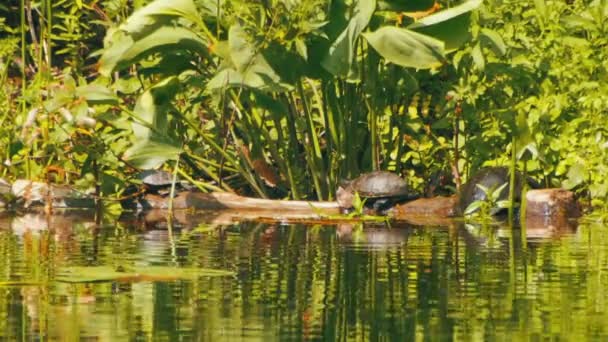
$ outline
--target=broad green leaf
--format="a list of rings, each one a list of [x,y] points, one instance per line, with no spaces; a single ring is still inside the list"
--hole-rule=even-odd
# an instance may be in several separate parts
[[[279,83],[276,79],[272,79],[263,73],[258,73],[253,69],[248,70],[247,74],[243,75],[231,68],[218,71],[215,76],[207,82],[206,87],[208,91],[214,91],[220,89],[235,87],[246,87],[266,92],[273,91],[281,92],[290,89],[289,85]]]
[[[168,77],[144,92],[138,99],[133,112],[134,121],[132,123],[133,132],[137,140],[134,145],[125,152],[124,158],[136,167],[147,169],[157,167],[167,160],[176,158],[181,151],[180,144],[172,138],[168,131],[168,121],[167,114],[171,107],[171,101],[176,92],[179,90],[179,82],[177,77]]]
[[[421,69],[426,69],[440,66],[444,60],[444,42],[433,38],[407,29],[390,26],[385,26],[373,32],[364,34],[364,36],[373,48],[383,57],[388,61],[406,67],[411,67]]]
[[[237,22],[230,27],[228,35],[228,41],[231,59],[238,72],[243,73],[255,63],[256,63],[256,57],[260,56],[259,51],[256,51],[256,47],[248,41],[248,34]]]
[[[207,84],[207,89],[211,91],[228,87],[239,87],[244,86],[263,91],[283,91],[290,88],[289,86],[281,83],[281,78],[269,64],[261,51],[257,51],[255,46],[249,42],[247,34],[238,23],[230,26],[228,44],[222,44],[217,52],[223,56],[223,65],[224,69],[219,71],[215,75]]]
[[[119,103],[118,97],[108,87],[97,84],[89,84],[76,88],[76,96],[85,98],[89,104],[106,104],[115,105]]]
[[[591,31],[596,29],[596,25],[592,18],[587,17],[579,15],[569,15],[571,16],[566,16],[560,19],[560,23],[562,23],[565,27],[570,28],[579,28]]]
[[[496,31],[482,27],[481,31],[480,40],[486,44],[489,48],[493,50],[496,55],[501,56],[505,56],[507,47],[502,38]]]
[[[147,139],[153,135],[156,135],[164,137],[167,133],[167,113],[171,106],[171,101],[176,92],[179,90],[179,82],[177,77],[168,77],[144,92],[137,100],[133,113],[135,120],[132,125],[135,136],[139,139]]]
[[[356,41],[363,30],[367,27],[376,7],[376,0],[356,0],[355,2],[353,15],[350,19],[346,27],[331,45],[328,51],[321,62],[321,66],[333,75],[345,77],[354,75],[351,69],[354,62],[356,53],[355,49]]]
[[[192,0],[157,0],[134,12],[119,29],[128,33],[139,33],[144,32],[149,26],[161,25],[171,19],[180,17],[188,20],[194,23],[200,23],[201,20],[196,7]]]
[[[465,217],[466,216],[470,215],[476,211],[482,206],[483,202],[478,200],[473,202],[469,205],[467,207],[464,212]]]
[[[99,70],[102,75],[109,76],[112,72],[123,69],[154,53],[164,51],[189,50],[204,56],[208,54],[208,42],[188,29],[177,27],[163,26],[153,31],[137,40],[121,31],[114,31],[112,34],[113,39],[109,45],[104,50],[100,60],[100,66]]]
[[[156,141],[156,138],[155,138],[138,141],[124,153],[126,154],[122,157],[132,165],[140,169],[154,169],[159,167],[168,160],[176,159],[182,150],[177,144],[169,140],[165,141]]]
[[[411,24],[407,28],[426,35],[442,40],[445,44],[445,48],[448,52],[456,49],[469,40],[470,36],[469,32],[471,11],[477,9],[481,4],[483,0],[471,0],[457,6],[444,10],[423,18]]]

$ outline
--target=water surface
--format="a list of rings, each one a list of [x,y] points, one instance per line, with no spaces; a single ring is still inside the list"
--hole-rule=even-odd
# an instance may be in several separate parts
[[[547,340],[608,339],[608,313],[606,309],[608,290],[608,234],[604,226],[584,225],[558,228],[536,227],[525,231],[497,226],[465,226],[461,224],[423,227],[395,223],[390,229],[382,226],[270,224],[252,223],[210,225],[211,218],[203,215],[169,231],[165,225],[154,225],[135,220],[95,224],[92,217],[82,216],[48,218],[33,215],[23,218],[3,218],[0,222],[0,338],[8,340],[98,340],[102,341],[153,340],[181,341],[198,340],[399,340]],[[109,266],[115,269],[161,266],[232,271],[231,276],[200,275],[190,279],[121,281],[67,282],[58,275],[69,266]]]

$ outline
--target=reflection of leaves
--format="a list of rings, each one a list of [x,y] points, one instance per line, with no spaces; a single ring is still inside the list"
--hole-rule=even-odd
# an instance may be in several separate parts
[[[232,276],[234,273],[230,271],[214,269],[188,268],[182,268],[163,266],[120,267],[116,268],[108,266],[93,266],[89,267],[69,267],[59,270],[56,280],[62,282],[74,283],[89,282],[120,281],[128,282],[151,281],[163,281],[186,280],[195,279],[202,276]]]

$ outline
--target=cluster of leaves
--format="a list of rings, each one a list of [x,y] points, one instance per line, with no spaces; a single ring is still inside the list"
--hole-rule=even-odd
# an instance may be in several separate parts
[[[240,183],[222,183],[222,176],[229,166],[249,188],[261,196],[277,195],[298,198],[332,198],[338,178],[356,175],[363,171],[390,166],[399,171],[412,156],[404,148],[404,130],[410,120],[415,124],[417,113],[406,113],[418,86],[416,78],[429,74],[402,67],[425,69],[439,67],[446,59],[446,52],[465,41],[471,11],[479,5],[480,1],[469,1],[402,27],[395,26],[395,19],[373,1],[299,3],[283,1],[254,5],[243,2],[197,3],[185,0],[180,2],[155,1],[135,13],[124,23],[108,32],[105,47],[100,59],[100,72],[108,78],[118,71],[123,79],[131,77],[126,71],[138,64],[138,77],[145,76],[148,89],[138,97],[133,113],[133,132],[137,139],[124,157],[129,163],[142,168],[154,168],[182,154],[194,173],[208,177],[229,191]],[[415,3],[420,8],[431,8],[432,4]],[[411,130],[422,130],[421,124]]]
[[[605,1],[559,1],[539,0],[534,2],[504,1],[490,1],[479,15],[479,27],[473,28],[474,42],[468,49],[455,53],[453,60],[458,75],[452,101],[462,108],[461,120],[462,164],[474,170],[483,164],[507,164],[514,155],[520,163],[547,186],[563,186],[591,196],[595,205],[605,205],[608,193],[608,184],[605,178],[608,142],[605,123],[606,85],[601,81],[606,75],[605,49],[606,41],[605,25],[608,8]]]
[[[433,1],[325,1],[268,0],[264,2],[192,0],[135,2],[132,7],[110,0],[87,5],[68,1],[41,8],[39,25],[49,49],[40,48],[28,37],[25,54],[14,46],[28,29],[11,26],[19,20],[11,16],[1,27],[8,37],[2,39],[0,63],[4,83],[2,121],[11,132],[3,136],[4,173],[38,179],[54,164],[78,173],[81,181],[116,189],[133,168],[153,168],[182,159],[184,174],[205,180],[208,187],[272,197],[332,199],[339,178],[349,178],[373,169],[388,169],[407,175],[414,188],[421,189],[445,169],[463,178],[483,165],[507,164],[514,158],[548,186],[565,186],[590,195],[599,205],[606,202],[608,183],[605,178],[607,141],[603,118],[607,100],[605,90],[606,1],[488,1],[468,1],[439,9]],[[99,33],[108,28],[99,56],[99,76],[92,83],[85,55],[100,48]],[[53,72],[53,59],[36,57],[46,51],[65,56],[56,63],[75,67]],[[27,84],[13,82],[20,77],[8,77],[11,70],[26,77]],[[26,60],[11,64],[9,57],[21,52]],[[13,0],[6,9],[19,8]],[[47,61],[48,69],[35,64]]]

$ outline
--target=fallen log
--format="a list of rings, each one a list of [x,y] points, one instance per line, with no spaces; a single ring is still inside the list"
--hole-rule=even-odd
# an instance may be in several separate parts
[[[203,193],[198,191],[180,191],[172,200],[167,196],[151,193],[135,198],[138,202],[136,209],[148,212],[154,210],[167,210],[171,206],[176,211],[209,211],[223,212],[223,221],[230,216],[238,220],[260,220],[280,222],[315,222],[324,223],[329,221],[348,222],[358,219],[339,214],[341,210],[337,202],[276,200],[246,197],[224,192]],[[87,192],[80,192],[67,185],[59,185],[21,180],[17,180],[11,187],[12,194],[16,199],[15,203],[23,208],[37,207],[62,208],[93,208],[95,204],[94,195]],[[388,218],[418,225],[448,225],[457,214],[458,197],[455,195],[448,197],[423,198],[395,205],[388,213]],[[527,219],[531,226],[547,225],[547,218],[568,218],[580,216],[580,210],[572,192],[561,189],[543,189],[529,191],[527,195],[528,206]],[[7,183],[3,188],[9,188]]]

